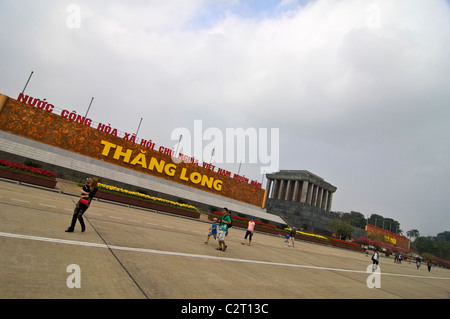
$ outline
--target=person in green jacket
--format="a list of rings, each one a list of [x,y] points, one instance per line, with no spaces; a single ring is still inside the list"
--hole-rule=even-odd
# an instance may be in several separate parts
[[[229,212],[227,208],[223,208],[222,212],[225,214],[221,218],[217,233],[217,239],[219,246],[219,247],[215,249],[220,250],[224,252],[227,248],[227,246],[225,242],[225,237],[228,231],[228,226],[231,222],[230,212]]]

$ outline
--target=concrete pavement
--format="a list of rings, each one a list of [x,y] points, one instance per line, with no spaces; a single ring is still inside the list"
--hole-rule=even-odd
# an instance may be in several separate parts
[[[294,248],[288,247],[283,238],[256,233],[251,247],[240,245],[245,231],[232,227],[227,238],[228,250],[224,252],[215,250],[216,242],[211,238],[209,245],[204,244],[210,223],[162,214],[98,201],[93,202],[85,215],[87,230],[81,234],[78,223],[74,233],[66,233],[77,198],[73,196],[4,181],[0,181],[0,298],[162,298],[201,299],[206,298],[221,299],[230,298],[236,299],[346,298],[450,298],[450,270],[434,268],[429,273],[424,266],[419,270],[411,263],[394,264],[392,258],[382,258],[380,263],[381,273],[379,277],[366,272],[371,260],[362,253],[297,241]],[[380,288],[369,288],[367,284],[370,275],[374,284],[379,279]],[[59,187],[77,192],[78,188],[68,184]],[[68,288],[79,283],[81,288]],[[69,265],[77,265],[78,272]]]

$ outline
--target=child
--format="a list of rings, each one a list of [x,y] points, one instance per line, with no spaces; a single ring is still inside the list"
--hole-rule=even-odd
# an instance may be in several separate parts
[[[217,218],[214,218],[213,221],[213,223],[209,230],[209,232],[207,236],[207,241],[206,239],[205,244],[208,244],[210,236],[213,236],[215,240],[216,239],[217,231]]]
[[[247,237],[249,236],[249,241],[248,246],[252,245],[251,244],[252,238],[254,231],[255,226],[254,217],[252,216],[250,221],[248,222],[248,226],[247,231],[244,238],[244,242],[241,242],[242,245],[245,245],[247,241]]]
[[[371,258],[372,262],[373,260],[372,270],[375,271],[377,270],[379,262],[379,253],[377,249],[376,248]]]

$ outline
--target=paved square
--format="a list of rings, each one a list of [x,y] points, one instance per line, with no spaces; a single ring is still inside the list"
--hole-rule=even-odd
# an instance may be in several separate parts
[[[450,298],[450,271],[434,267],[429,273],[424,265],[420,270],[406,261],[395,265],[392,258],[381,258],[380,288],[368,288],[367,281],[372,274],[366,272],[371,259],[361,253],[299,241],[295,242],[295,247],[288,247],[283,238],[259,233],[255,233],[251,247],[240,244],[246,231],[232,227],[226,241],[228,246],[227,252],[216,251],[216,241],[211,238],[209,244],[204,244],[210,224],[206,222],[151,212],[94,200],[85,215],[87,230],[82,234],[78,223],[74,233],[66,233],[77,197],[4,181],[0,182],[0,298],[96,298],[205,299],[248,299],[347,298],[351,299],[368,298]],[[68,269],[69,265],[79,265],[79,271]],[[80,288],[68,288],[72,284],[79,283]]]

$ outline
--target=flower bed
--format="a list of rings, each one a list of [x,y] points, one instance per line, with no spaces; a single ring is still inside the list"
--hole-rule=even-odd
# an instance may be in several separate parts
[[[328,239],[327,237],[320,235],[312,233],[299,231],[296,231],[297,235],[296,234],[296,238],[298,234],[301,237],[311,238],[323,240],[327,241]],[[290,228],[286,228],[284,229],[290,233],[291,229]]]
[[[132,197],[157,203],[165,205],[173,206],[179,208],[188,210],[196,212],[198,212],[197,208],[191,205],[184,204],[175,202],[168,200],[151,196],[144,194],[136,192],[130,191],[120,188],[103,184],[102,183],[98,183],[99,190],[100,189],[118,193]]]
[[[360,247],[360,245],[354,242],[351,242],[339,239],[333,237],[329,237],[329,239],[337,243],[341,243],[347,245],[351,245],[356,247]]]
[[[129,191],[124,189],[99,183],[99,189],[96,195],[97,198],[105,199],[130,205],[152,209],[195,218],[199,218],[200,214],[197,208],[191,205],[179,203],[159,198],[136,192]]]
[[[349,242],[332,237],[324,236],[317,234],[306,232],[300,231],[296,231],[296,235],[295,238],[308,241],[324,244],[337,247],[349,249],[359,251],[363,251],[359,244]],[[289,234],[291,230],[290,228],[285,228],[285,234]]]
[[[446,260],[442,258],[437,257],[429,253],[424,253],[423,252],[422,257],[427,260],[431,260],[434,264],[440,267],[447,268],[445,269],[450,269],[450,261]]]
[[[329,237],[329,239],[332,243],[334,246],[352,249],[356,250],[363,251],[363,249],[358,243],[345,241],[343,240],[332,237]]]
[[[16,180],[22,182],[45,187],[51,188],[55,188],[57,182],[55,178],[56,176],[55,174],[42,169],[37,168],[24,165],[3,160],[0,160],[0,177],[8,179]]]
[[[50,179],[55,181],[56,176],[54,173],[46,171],[46,170],[30,166],[28,166],[18,163],[16,163],[4,160],[0,160],[0,167],[24,173]]]

